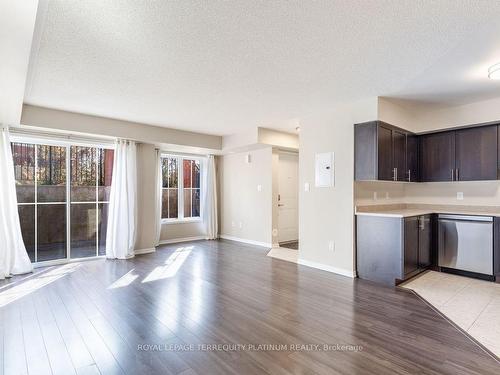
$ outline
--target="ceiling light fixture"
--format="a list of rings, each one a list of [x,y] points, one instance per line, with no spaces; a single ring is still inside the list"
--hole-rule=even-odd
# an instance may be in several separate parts
[[[492,65],[488,70],[488,76],[490,79],[499,80],[500,80],[500,63],[499,63]]]

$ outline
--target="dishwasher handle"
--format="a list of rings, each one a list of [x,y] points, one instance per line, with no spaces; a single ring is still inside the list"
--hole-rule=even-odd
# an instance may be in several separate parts
[[[439,220],[444,219],[448,220],[463,221],[488,222],[493,222],[493,217],[491,216],[481,216],[461,215],[452,215],[440,214],[438,217]]]

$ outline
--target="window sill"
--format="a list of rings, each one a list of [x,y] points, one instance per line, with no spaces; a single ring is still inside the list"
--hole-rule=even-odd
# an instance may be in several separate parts
[[[194,217],[196,218],[192,218],[172,219],[162,219],[161,222],[162,225],[165,224],[169,225],[174,224],[180,224],[195,223],[202,222],[202,221],[201,217]]]

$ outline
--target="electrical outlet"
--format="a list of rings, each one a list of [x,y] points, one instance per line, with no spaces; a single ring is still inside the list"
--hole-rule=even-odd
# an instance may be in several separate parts
[[[377,200],[378,199],[378,195],[376,191],[374,192],[373,193],[373,200]]]
[[[335,251],[335,242],[332,240],[330,240],[328,245],[329,249],[329,251],[333,251],[331,252]]]
[[[262,191],[262,185],[258,184],[260,185],[257,185],[257,191],[260,192]]]
[[[309,192],[310,190],[310,184],[306,182],[304,185],[304,190],[305,192]]]
[[[457,192],[457,200],[462,200],[464,199],[464,195],[463,192]]]
[[[389,199],[390,198],[389,193],[390,192],[386,192],[385,195],[385,199]]]
[[[272,234],[274,237],[278,236],[278,229],[274,228],[272,231]]]
[[[239,228],[242,229],[243,225],[243,224],[240,220],[239,224]]]

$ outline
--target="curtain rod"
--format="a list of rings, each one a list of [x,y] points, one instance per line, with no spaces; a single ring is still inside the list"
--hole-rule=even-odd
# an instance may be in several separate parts
[[[74,134],[70,134],[57,131],[52,132],[48,131],[44,131],[36,129],[25,129],[17,127],[9,127],[9,131],[12,135],[17,136],[23,136],[40,138],[44,139],[56,139],[60,140],[80,142],[89,143],[94,143],[107,144],[111,145],[115,143],[116,138],[112,137],[86,136],[82,136]]]

